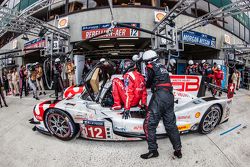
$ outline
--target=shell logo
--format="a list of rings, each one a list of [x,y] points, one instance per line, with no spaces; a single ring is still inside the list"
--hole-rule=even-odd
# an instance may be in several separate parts
[[[156,15],[156,19],[159,21],[161,21],[165,15],[162,13],[157,13]]]
[[[230,36],[225,34],[224,37],[224,42],[228,44],[231,44],[231,41]]]
[[[58,24],[58,28],[64,28],[68,26],[68,17],[63,18],[59,19]]]
[[[67,20],[66,19],[62,19],[61,21],[60,19],[59,25],[61,26],[65,26],[67,22]]]

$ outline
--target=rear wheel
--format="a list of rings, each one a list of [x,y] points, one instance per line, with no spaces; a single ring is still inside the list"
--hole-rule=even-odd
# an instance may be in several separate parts
[[[69,115],[64,112],[64,111],[57,109],[51,109],[46,113],[45,118],[45,123],[47,127],[51,134],[52,134],[59,139],[66,141],[73,139],[76,135],[79,130],[79,125],[76,125]]]
[[[222,113],[221,109],[218,105],[214,105],[210,107],[206,112],[202,118],[199,126],[199,132],[203,134],[207,134],[214,130],[214,128],[218,125],[221,118]]]

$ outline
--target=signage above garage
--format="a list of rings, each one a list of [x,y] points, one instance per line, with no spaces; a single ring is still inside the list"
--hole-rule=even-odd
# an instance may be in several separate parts
[[[140,36],[140,32],[136,30],[119,26],[114,28],[112,33],[110,34],[104,35],[98,38],[137,38]],[[95,36],[103,33],[109,28],[111,27],[111,24],[109,23],[105,24],[101,24],[85,26],[82,27],[82,39],[84,40]],[[132,26],[140,28],[140,24],[138,23],[124,23]]]
[[[32,40],[25,43],[24,46],[25,49],[32,48],[44,47],[45,45],[45,38],[38,38],[33,40]]]
[[[185,43],[196,44],[196,45],[200,45],[213,48],[216,48],[216,38],[212,36],[198,32],[192,31],[185,31],[187,32],[183,32],[183,34],[182,38]]]

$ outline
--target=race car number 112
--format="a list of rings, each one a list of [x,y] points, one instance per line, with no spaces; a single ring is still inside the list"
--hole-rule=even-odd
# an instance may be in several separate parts
[[[104,126],[95,126],[87,125],[86,128],[87,137],[93,138],[106,139],[106,134]]]

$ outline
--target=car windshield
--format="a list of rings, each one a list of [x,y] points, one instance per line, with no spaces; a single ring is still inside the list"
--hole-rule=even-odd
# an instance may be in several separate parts
[[[115,72],[116,70],[115,64],[110,61],[106,61],[103,63],[99,63],[89,72],[85,78],[85,86],[87,91],[83,93],[82,98],[86,100],[89,99],[88,96],[94,101],[97,101],[105,83],[108,81]]]

